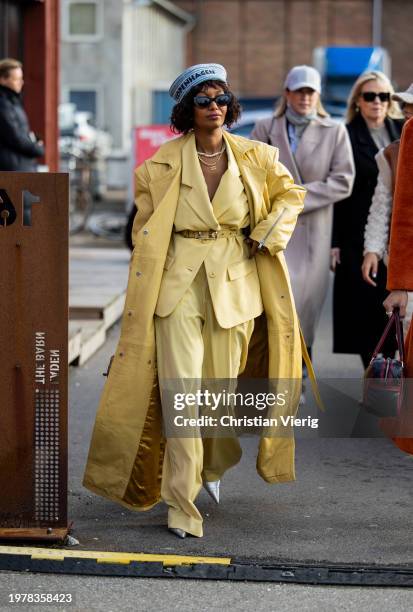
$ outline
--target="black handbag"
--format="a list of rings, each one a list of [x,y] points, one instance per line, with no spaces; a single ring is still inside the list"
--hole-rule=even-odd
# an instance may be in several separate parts
[[[393,310],[393,312],[379,341],[374,351],[370,362],[365,372],[364,378],[363,403],[368,412],[383,417],[396,416],[400,415],[404,398],[405,387],[404,372],[404,352],[403,329],[399,314],[399,308]],[[381,350],[387,337],[394,327],[395,329],[398,350],[400,359],[396,359],[381,357],[377,357]]]

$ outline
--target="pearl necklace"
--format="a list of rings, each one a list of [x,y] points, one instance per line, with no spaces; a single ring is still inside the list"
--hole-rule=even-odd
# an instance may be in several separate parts
[[[223,145],[222,149],[219,151],[215,153],[209,154],[202,152],[201,152],[197,150],[197,154],[202,156],[210,158],[215,157],[222,154],[223,153],[225,149],[225,145]]]
[[[226,149],[225,144],[224,144],[221,150],[216,153],[210,154],[208,154],[197,151],[198,158],[200,162],[212,172],[216,172],[217,170],[217,165],[219,162],[223,154]],[[208,158],[214,158],[212,164],[208,163],[203,159],[202,160],[202,156],[204,156]]]
[[[211,172],[215,172],[217,169],[217,165],[219,162],[225,150],[225,146],[220,152],[218,157],[215,158],[212,164],[209,164],[198,155],[198,158],[201,163],[208,168]]]

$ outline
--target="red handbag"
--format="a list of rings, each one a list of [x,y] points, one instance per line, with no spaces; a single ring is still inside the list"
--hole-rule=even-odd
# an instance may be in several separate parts
[[[372,413],[382,417],[391,417],[400,416],[405,394],[404,352],[403,329],[399,314],[399,309],[395,308],[373,353],[370,363],[365,372],[364,378],[363,403],[367,410]],[[387,358],[378,356],[382,348],[387,337],[391,332],[394,327],[395,329],[398,350],[400,359]]]

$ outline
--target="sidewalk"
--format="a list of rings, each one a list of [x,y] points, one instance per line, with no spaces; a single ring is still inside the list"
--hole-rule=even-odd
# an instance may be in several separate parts
[[[196,503],[205,520],[205,534],[203,538],[187,538],[181,541],[166,530],[167,512],[165,505],[160,504],[148,512],[132,512],[83,488],[82,479],[95,415],[105,380],[101,375],[116,347],[120,330],[117,324],[109,333],[105,346],[93,356],[85,368],[71,368],[70,385],[71,408],[69,429],[71,434],[69,486],[69,516],[74,522],[74,536],[80,540],[80,550],[127,551],[155,553],[215,556],[269,563],[282,561],[393,565],[411,565],[412,521],[410,515],[413,474],[413,457],[402,453],[388,439],[320,437],[315,433],[307,439],[297,435],[297,481],[269,486],[257,475],[255,467],[258,439],[254,437],[242,438],[243,456],[240,463],[226,473],[221,486],[221,503],[217,506],[202,489]],[[331,328],[329,324],[331,305],[330,298],[324,307],[316,351],[317,358],[316,369],[318,376],[336,375],[341,356],[331,354]],[[358,377],[362,370],[358,356],[347,356],[344,366],[348,377]],[[312,402],[311,393],[307,391],[307,401]]]
[[[70,248],[69,283],[69,363],[75,362],[79,365],[83,364],[105,343],[107,330],[121,317],[124,305],[130,255],[129,250],[122,248],[88,248],[79,246]]]
[[[105,342],[107,330],[120,318],[123,311],[127,281],[130,252],[126,247],[122,235],[118,241],[95,236],[88,230],[70,237],[69,272],[69,364],[83,365]],[[109,192],[104,200],[96,203],[94,214],[125,212],[127,194],[123,191]]]

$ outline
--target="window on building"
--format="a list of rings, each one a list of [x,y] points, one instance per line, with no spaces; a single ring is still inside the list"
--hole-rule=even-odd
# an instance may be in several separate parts
[[[83,0],[66,0],[63,16],[63,34],[65,39],[72,41],[89,41],[98,39],[102,34],[102,3],[97,0],[81,1]]]
[[[169,124],[172,108],[174,104],[174,100],[172,99],[167,91],[155,90],[157,91],[153,91],[152,98],[152,122],[155,124]]]
[[[69,35],[96,35],[97,31],[97,21],[96,17],[97,9],[95,2],[78,2],[69,4]]]
[[[74,103],[77,111],[82,111],[91,113],[94,121],[96,121],[97,113],[97,94],[96,90],[77,90],[73,89],[69,91],[69,102]]]

